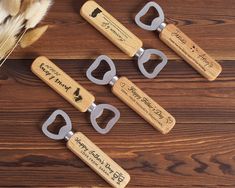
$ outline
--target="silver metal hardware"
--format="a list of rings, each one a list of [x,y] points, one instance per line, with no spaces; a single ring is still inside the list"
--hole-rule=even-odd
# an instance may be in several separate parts
[[[143,55],[144,51],[144,49],[142,48],[140,48],[135,55],[137,58],[141,57]]]
[[[46,121],[43,125],[42,128],[43,133],[48,137],[54,140],[60,140],[64,139],[69,140],[69,138],[72,138],[68,135],[71,135],[72,131],[72,124],[70,118],[64,111],[60,110],[55,110],[51,115]],[[62,127],[60,129],[58,134],[55,134],[49,131],[48,128],[56,119],[57,116],[61,115],[63,119],[64,119],[66,124]]]
[[[147,3],[140,11],[136,16],[135,19],[136,24],[143,29],[147,30],[152,31],[158,30],[158,27],[160,31],[162,30],[162,26],[160,25],[164,22],[165,16],[164,18],[164,13],[162,9],[157,3],[152,1],[152,2]],[[159,15],[159,16],[152,20],[151,24],[150,25],[144,24],[141,20],[142,17],[148,12],[151,7],[155,8],[157,11]]]

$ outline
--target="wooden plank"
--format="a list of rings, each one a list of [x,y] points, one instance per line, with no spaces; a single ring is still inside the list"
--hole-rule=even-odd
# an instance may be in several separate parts
[[[32,46],[26,49],[22,49],[18,48],[11,57],[15,59],[21,58],[26,59],[34,58],[40,55],[44,55],[50,58],[57,59],[89,59],[94,58],[98,55],[102,54],[106,54],[115,59],[131,59],[112,44],[99,33],[88,23],[80,16],[79,11],[82,5],[86,1],[77,1],[73,0],[61,1],[57,0],[46,18],[41,24],[48,24],[50,27],[46,34],[36,43]],[[235,5],[233,0],[228,0],[224,1],[218,0],[199,0],[197,1],[187,0],[182,3],[182,0],[157,0],[164,10],[168,22],[175,24],[216,60],[235,60],[235,55],[234,51],[235,41],[234,35],[235,31],[235,23],[234,14]],[[162,50],[171,59],[178,59],[180,58],[158,39],[158,34],[140,29],[134,22],[134,18],[137,13],[148,1],[144,0],[112,1],[112,3],[108,0],[96,0],[101,5],[136,35],[142,39],[146,48],[156,48]]]
[[[212,82],[207,81],[158,39],[157,33],[145,31],[137,27],[133,18],[148,0],[113,1],[103,0],[96,0],[101,5],[142,40],[146,48],[158,48],[167,54],[171,61],[155,80],[145,79],[138,70],[136,59],[132,60],[107,40],[83,19],[79,14],[80,8],[85,1],[69,0],[65,1],[57,0],[46,18],[40,25],[47,24],[51,27],[48,31],[39,41],[29,48],[25,49],[18,48],[10,58],[15,59],[30,59],[28,60],[8,60],[0,72],[0,187],[21,187],[25,186],[44,187],[105,187],[109,185],[67,149],[64,142],[56,142],[45,137],[41,131],[41,124],[53,110],[60,108],[66,111],[70,115],[73,122],[73,129],[84,133],[98,146],[128,172],[131,176],[129,187],[172,187],[176,188],[203,187],[235,187],[235,99],[235,60],[235,35],[235,5],[233,0],[197,0],[158,0],[157,2],[163,7],[167,22],[175,24],[181,29],[222,65],[223,71],[216,81]],[[121,112],[121,119],[109,134],[104,136],[97,133],[89,123],[89,115],[78,111],[36,77],[30,70],[32,59],[40,55],[44,55],[51,59],[68,59],[54,61],[58,66],[95,95],[98,103],[109,103],[116,106]],[[172,131],[167,135],[163,135],[157,131],[112,94],[109,87],[93,85],[85,76],[85,72],[94,59],[101,54],[106,54],[115,60],[119,76],[126,76],[176,118],[177,123]],[[149,16],[145,19],[149,20],[153,13]]]
[[[105,136],[97,134],[88,121],[88,115],[79,112],[30,72],[31,60],[11,60],[0,71],[0,182],[0,187],[12,186],[17,187],[25,186],[46,187],[66,187],[70,186],[85,187],[97,186],[106,188],[108,184],[92,171],[80,160],[67,149],[64,142],[56,142],[45,137],[41,131],[41,124],[53,110],[60,108],[66,111],[72,118],[74,130],[83,132],[98,146],[112,158],[131,175],[131,181],[129,187],[235,187],[235,149],[234,145],[235,139],[235,101],[235,85],[234,78],[235,70],[234,61],[219,61],[225,70],[215,82],[208,82],[193,70],[189,65],[182,61],[171,61],[157,79],[151,80],[144,79],[142,75],[136,71],[137,67],[134,61],[116,61],[118,74],[126,76],[141,88],[155,100],[176,117],[177,123],[171,133],[165,136],[155,130],[119,100],[113,96],[109,87],[101,86],[96,86],[88,81],[85,76],[85,72],[92,60],[60,60],[54,62],[61,68],[90,91],[96,95],[98,102],[107,102],[119,108],[122,116],[119,122],[109,134]]]

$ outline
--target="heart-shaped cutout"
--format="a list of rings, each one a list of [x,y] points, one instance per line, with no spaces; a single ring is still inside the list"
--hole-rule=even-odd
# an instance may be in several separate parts
[[[165,54],[162,52],[158,50],[154,49],[147,49],[149,50],[145,50],[143,54],[139,57],[138,61],[138,65],[141,72],[144,76],[150,79],[151,79],[155,78],[166,65],[168,61],[168,60]],[[154,69],[151,73],[147,71],[143,64],[147,63],[150,60],[151,56],[151,55],[155,55],[159,56],[162,60]]]
[[[113,77],[116,76],[116,70],[115,66],[113,62],[108,56],[102,55],[96,59],[88,69],[86,73],[87,77],[90,81],[99,85],[105,85],[109,84]],[[103,79],[98,79],[96,78],[92,75],[93,71],[97,69],[101,63],[103,61],[104,61],[109,65],[110,69],[110,71],[106,72],[103,77]]]
[[[102,134],[107,134],[113,127],[119,119],[120,117],[120,113],[118,109],[111,105],[107,104],[99,104],[101,105],[97,105],[93,111],[91,112],[90,119],[92,124],[96,131]],[[110,119],[105,128],[102,128],[98,125],[97,120],[103,113],[105,109],[106,110],[113,112],[114,116],[112,119]]]
[[[55,110],[51,115],[45,122],[42,126],[42,130],[45,135],[52,139],[56,140],[60,140],[64,139],[68,132],[71,131],[72,127],[72,125],[71,121],[69,117],[64,111],[60,110]],[[66,124],[60,128],[58,134],[51,133],[48,129],[49,126],[53,124],[58,116],[60,116],[64,119]]]
[[[164,22],[164,13],[162,9],[157,3],[154,2],[150,2],[146,4],[136,16],[135,19],[136,24],[143,29],[151,31],[153,31],[157,30],[160,25]],[[141,19],[150,9],[151,8],[155,8],[159,15],[159,16],[152,20],[151,25],[144,24],[141,20]]]

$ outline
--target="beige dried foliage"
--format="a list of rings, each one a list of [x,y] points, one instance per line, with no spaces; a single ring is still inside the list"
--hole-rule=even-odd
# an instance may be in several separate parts
[[[23,48],[32,44],[40,38],[47,29],[49,26],[45,26],[35,29],[36,25],[43,19],[52,4],[53,0],[0,0],[0,67],[1,67],[20,42],[20,44]],[[30,29],[34,30],[27,31]]]
[[[21,0],[1,0],[5,9],[8,11],[11,16],[15,16],[19,13],[21,5]]]
[[[23,0],[21,6],[20,12],[23,13],[37,0]]]
[[[4,49],[3,47],[1,51],[0,49],[0,59],[1,59],[7,55],[14,46],[16,42],[17,38],[16,40],[16,37],[11,37],[5,42]]]
[[[32,15],[31,16],[28,20],[27,18],[26,29],[34,28],[44,17],[47,13],[48,10],[51,6],[53,1],[51,0],[41,0],[40,3],[40,7],[37,11],[36,14]]]
[[[46,26],[42,26],[31,30],[26,33],[23,37],[20,42],[20,46],[23,48],[25,48],[32,45],[34,43],[45,33],[48,28],[48,25],[44,25]]]

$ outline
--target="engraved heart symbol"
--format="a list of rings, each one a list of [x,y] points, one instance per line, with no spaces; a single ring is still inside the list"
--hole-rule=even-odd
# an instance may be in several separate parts
[[[105,85],[109,84],[109,83],[116,74],[116,70],[115,66],[113,62],[108,56],[102,55],[96,59],[88,69],[86,73],[87,78],[92,82],[97,84],[100,85]],[[101,63],[103,61],[104,61],[109,65],[110,69],[110,71],[106,72],[103,77],[103,79],[98,79],[96,78],[92,75],[93,71],[97,69]]]
[[[150,2],[146,4],[136,16],[135,19],[136,24],[143,29],[151,31],[157,30],[160,25],[164,22],[164,13],[162,9],[157,3],[153,2]],[[152,9],[152,7],[156,9],[159,15],[159,16],[152,20],[151,25],[144,24],[141,20],[142,17],[148,12],[151,7]]]
[[[60,140],[64,139],[68,132],[71,131],[72,127],[72,125],[71,121],[69,117],[64,111],[60,110],[56,110],[56,111],[52,113],[52,114],[46,121],[43,125],[42,128],[43,133],[50,138],[56,140]],[[51,133],[48,129],[49,126],[53,124],[58,116],[62,116],[62,117],[65,121],[66,124],[62,127],[60,129],[58,134]]]
[[[118,109],[111,105],[105,104],[99,104],[101,105],[97,105],[93,111],[91,112],[90,119],[92,124],[96,131],[102,134],[107,134],[113,127],[119,119],[120,117],[120,113]],[[114,116],[112,119],[110,119],[105,128],[102,128],[98,125],[97,120],[103,113],[105,109],[111,112],[113,112]]]
[[[125,87],[126,84],[122,82],[121,81],[120,85],[122,88]]]

